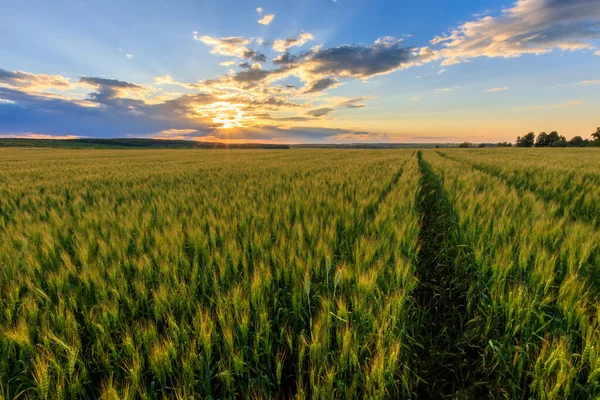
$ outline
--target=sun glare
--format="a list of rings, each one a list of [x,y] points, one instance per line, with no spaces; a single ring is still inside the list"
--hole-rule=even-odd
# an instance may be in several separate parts
[[[206,116],[210,118],[215,125],[219,125],[219,129],[226,129],[239,128],[247,125],[243,123],[251,118],[247,117],[242,109],[243,104],[239,104],[226,102],[216,102],[209,105],[203,106],[196,109],[199,115]]]

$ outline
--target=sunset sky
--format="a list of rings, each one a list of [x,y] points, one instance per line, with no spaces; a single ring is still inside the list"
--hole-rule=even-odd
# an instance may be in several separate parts
[[[312,142],[403,142],[512,141],[523,133],[557,130],[568,138],[577,135],[588,137],[600,123],[600,0],[520,0],[516,2],[492,0],[438,1],[323,0],[271,1],[225,0],[165,1],[0,0],[0,137],[132,137],[255,142],[307,143]]]

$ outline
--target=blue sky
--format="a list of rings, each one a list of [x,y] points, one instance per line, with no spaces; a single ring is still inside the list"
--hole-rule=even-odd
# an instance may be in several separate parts
[[[520,0],[516,2],[488,1],[369,1],[363,0],[249,1],[33,1],[3,2],[0,23],[0,136],[44,137],[144,137],[204,140],[298,142],[391,141],[395,142],[512,140],[525,132],[557,130],[566,136],[589,136],[600,123],[600,0]]]

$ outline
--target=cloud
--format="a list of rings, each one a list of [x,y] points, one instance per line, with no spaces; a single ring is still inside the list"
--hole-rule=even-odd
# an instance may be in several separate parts
[[[259,20],[258,19],[258,23],[264,25],[269,25],[273,20],[275,16],[274,14],[270,14],[263,16],[264,17]]]
[[[240,58],[248,58],[243,55],[249,51],[246,46],[250,44],[250,40],[242,37],[236,37],[216,38],[209,36],[198,36],[197,32],[194,32],[194,39],[202,42],[207,45],[212,46],[211,53],[217,55],[234,56]]]
[[[306,85],[308,86],[304,93],[318,93],[330,88],[334,88],[340,85],[339,80],[334,78],[323,78]]]
[[[434,90],[434,93],[437,94],[452,92],[453,91],[460,88],[460,86],[455,86],[457,87],[449,88],[443,88]]]
[[[378,75],[389,73],[402,68],[421,63],[421,54],[413,52],[413,49],[402,45],[402,40],[388,37],[378,39],[372,46],[344,45],[332,48],[318,49],[306,57],[306,68],[310,73],[319,75],[365,79]],[[425,58],[429,57],[426,51]]]
[[[363,97],[354,98],[346,100],[336,103],[335,107],[338,108],[363,108],[367,106],[364,103],[365,100],[371,99],[374,97],[365,97],[367,96]]]
[[[94,86],[101,86],[114,88],[125,89],[130,89],[139,90],[143,88],[135,84],[115,79],[110,79],[94,77],[81,77],[79,80],[80,83],[85,83]]]
[[[276,65],[286,65],[295,64],[299,61],[300,57],[291,55],[289,52],[286,52],[273,59],[273,64]]]
[[[131,53],[127,53],[126,56],[126,58],[130,60],[134,58],[134,55]]]
[[[220,63],[221,66],[231,66],[236,64],[236,61],[235,61],[229,60],[231,61],[225,61]]]
[[[313,122],[332,113],[336,106],[314,108],[302,115],[279,116],[263,113],[248,113],[247,117],[251,124],[243,125],[246,114],[240,106],[251,104],[249,99],[232,98],[228,101],[210,94],[204,93],[183,96],[157,104],[149,104],[142,101],[136,101],[134,110],[128,107],[91,107],[75,101],[29,94],[18,90],[0,87],[0,97],[11,102],[0,102],[0,135],[19,136],[43,135],[39,138],[104,137],[146,137],[210,141],[233,141],[250,142],[267,141],[291,143],[312,142],[363,141],[385,141],[387,136],[358,129],[334,129],[323,127],[298,127],[293,125],[303,122]],[[271,104],[274,109],[290,106],[279,98],[266,98],[261,103]],[[128,82],[122,83],[90,80],[94,83],[110,85],[114,88],[127,87]],[[360,105],[362,98],[340,100],[338,106],[344,103]],[[225,124],[233,128],[226,131],[220,131]],[[257,99],[256,105],[264,108]]]
[[[81,136],[73,135],[55,135],[35,133],[16,133],[10,134],[0,134],[0,138],[8,138],[31,139],[46,139],[63,140],[76,139],[81,138]]]
[[[438,76],[441,75],[446,72],[446,69],[440,69],[437,73]]]
[[[600,50],[599,50],[594,53],[596,56],[600,56]]]
[[[600,37],[600,2],[596,0],[519,0],[496,17],[488,16],[466,23],[452,30],[448,34],[436,37],[430,43],[443,46],[439,53],[444,60],[441,65],[450,65],[478,57],[518,57],[524,54],[545,54],[556,48],[563,50],[579,50],[593,47],[591,41]]]
[[[260,7],[259,6],[256,10],[258,14],[262,14],[263,13],[263,9]]]
[[[28,91],[41,91],[49,89],[66,90],[74,88],[74,85],[65,77],[58,75],[36,74],[20,71],[9,71],[0,68],[0,86],[6,86],[14,88],[17,88]]]
[[[315,38],[309,33],[300,33],[299,37],[290,37],[283,39],[275,40],[272,47],[274,51],[281,52],[286,52],[289,48],[294,47],[300,47],[307,43],[309,40],[313,40]]]
[[[559,87],[578,86],[587,86],[600,84],[600,80],[585,80],[578,82],[569,84],[559,85]]]
[[[336,110],[333,108],[325,107],[317,109],[308,111],[306,114],[314,117],[319,117],[327,115]]]
[[[266,62],[267,60],[266,56],[263,54],[257,51],[253,50],[248,50],[243,53],[243,58],[253,60],[251,61],[258,62]]]
[[[215,77],[194,83],[178,82],[168,75],[154,77],[153,85],[146,86],[122,80],[99,77],[82,77],[75,84],[60,76],[54,77],[57,82],[65,82],[73,88],[92,88],[85,98],[81,92],[66,94],[62,97],[52,93],[28,96],[24,90],[0,93],[0,113],[12,116],[11,132],[15,131],[62,135],[71,134],[86,136],[160,135],[174,137],[207,137],[208,133],[222,128],[249,129],[267,123],[275,126],[283,136],[299,122],[312,122],[331,116],[335,110],[364,108],[368,97],[348,98],[324,98],[319,95],[352,79],[365,79],[432,59],[436,53],[429,48],[415,49],[401,45],[401,40],[387,37],[376,40],[372,45],[344,45],[329,49],[318,46],[298,54],[292,54],[286,49],[300,47],[313,36],[302,32],[298,38],[281,39],[275,47],[283,51],[273,61],[274,68],[262,69],[268,57],[249,46],[260,40],[241,37],[218,38],[200,35],[194,31],[194,38],[210,47],[213,54],[234,57],[243,61],[226,61],[224,66],[231,67],[234,62],[242,68]],[[161,85],[197,90],[195,94],[185,94],[168,91]],[[3,71],[0,79],[16,83],[16,74]],[[282,80],[293,76],[302,82],[302,88]],[[348,130],[331,135],[349,135]],[[20,73],[32,79],[33,74]],[[0,133],[10,127],[2,126]],[[21,124],[20,130],[12,129]]]
[[[78,83],[86,84],[95,87],[96,91],[89,94],[90,101],[107,106],[128,107],[131,109],[135,108],[139,101],[131,99],[127,99],[122,94],[128,94],[144,92],[149,90],[141,86],[121,80],[95,77],[81,77]]]
[[[233,80],[239,83],[253,83],[261,81],[271,74],[272,74],[272,71],[259,69],[260,68],[251,68],[247,70],[240,71],[234,75]]]
[[[505,86],[503,87],[492,88],[487,90],[485,91],[487,92],[496,92],[505,91],[509,90],[509,87]]]

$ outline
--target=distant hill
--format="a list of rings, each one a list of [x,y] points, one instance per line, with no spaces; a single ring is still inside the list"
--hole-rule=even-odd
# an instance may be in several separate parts
[[[0,140],[0,147],[27,147],[60,148],[91,148],[106,149],[147,148],[162,149],[166,148],[173,149],[222,149],[226,148],[231,149],[290,149],[289,145],[251,143],[243,143],[229,144],[217,142],[203,142],[183,140],[132,139],[127,138],[105,139],[86,139],[88,138],[59,140],[55,139],[36,139],[6,138]]]

